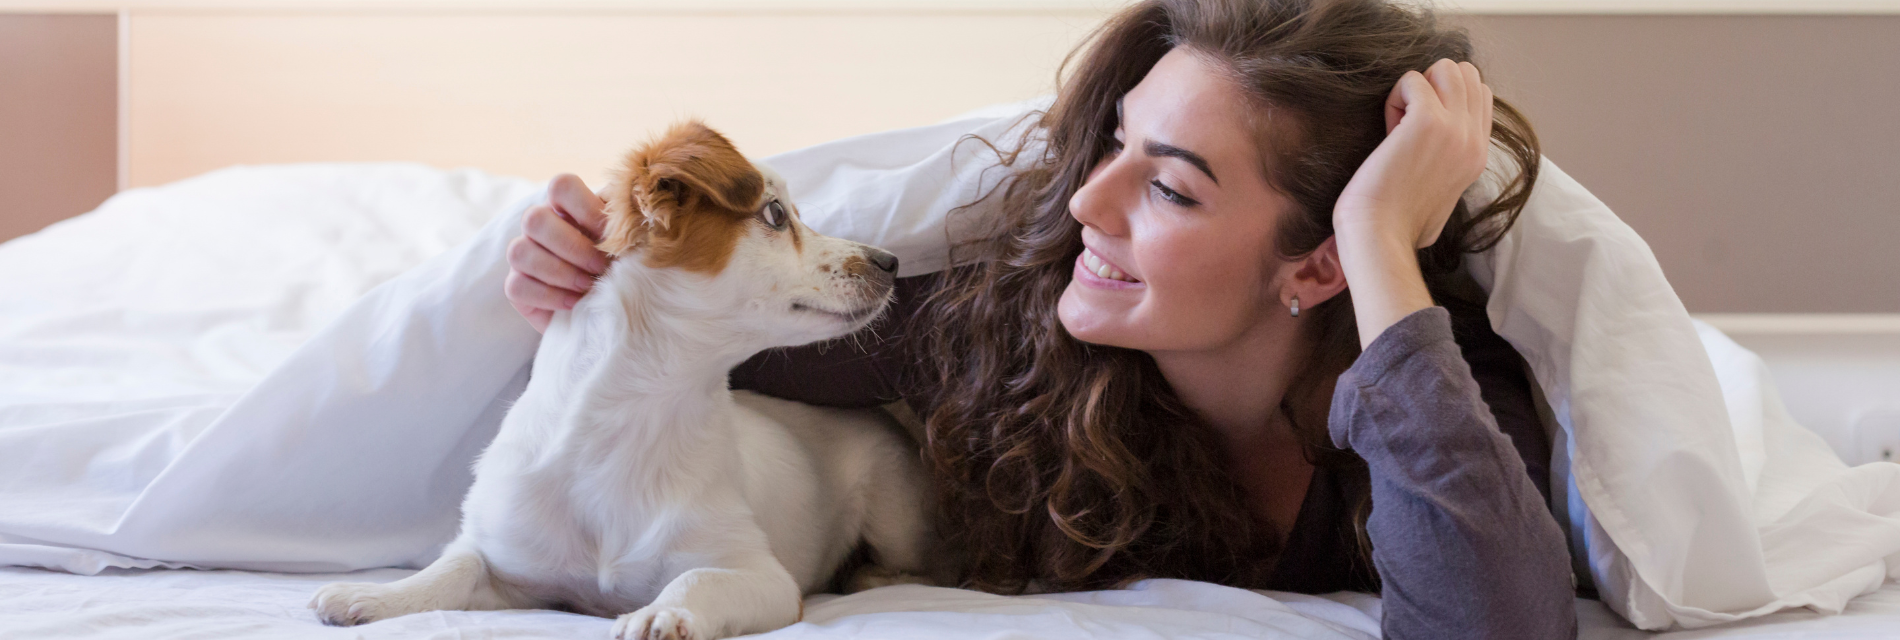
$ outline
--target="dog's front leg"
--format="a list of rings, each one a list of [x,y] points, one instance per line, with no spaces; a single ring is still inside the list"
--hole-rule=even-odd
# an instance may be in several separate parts
[[[686,571],[668,584],[651,604],[619,618],[612,629],[615,640],[715,640],[732,636],[775,630],[797,622],[802,612],[802,594],[794,579],[773,556],[765,554],[743,569],[703,568]]]
[[[323,623],[334,626],[352,626],[419,612],[439,610],[474,610],[511,608],[488,571],[486,563],[478,552],[451,544],[448,551],[422,571],[401,580],[386,584],[362,583],[332,583],[319,589],[308,605]]]

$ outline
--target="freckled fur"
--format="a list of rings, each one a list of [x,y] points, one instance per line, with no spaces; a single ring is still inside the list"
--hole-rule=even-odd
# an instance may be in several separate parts
[[[728,390],[726,371],[756,352],[845,335],[867,324],[889,300],[890,274],[858,269],[869,247],[811,233],[803,247],[755,222],[752,213],[769,198],[780,198],[799,233],[805,232],[779,178],[746,162],[750,177],[737,174],[732,145],[702,125],[689,122],[630,155],[625,175],[615,183],[605,248],[617,259],[573,311],[556,313],[540,345],[529,385],[476,465],[476,481],[464,502],[461,533],[436,562],[413,576],[385,585],[338,583],[320,588],[310,604],[327,624],[351,625],[439,609],[560,608],[618,618],[614,638],[715,638],[774,630],[802,617],[802,595],[823,587],[857,544],[869,544],[877,563],[852,582],[865,587],[923,573],[933,542],[924,512],[924,478],[916,450],[889,419],[870,413],[824,409]]]

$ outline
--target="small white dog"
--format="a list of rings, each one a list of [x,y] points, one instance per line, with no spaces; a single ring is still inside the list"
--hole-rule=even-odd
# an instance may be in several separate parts
[[[422,611],[556,608],[617,618],[614,638],[716,638],[778,629],[802,617],[802,595],[826,586],[842,563],[862,542],[875,562],[853,580],[860,588],[923,574],[933,539],[925,515],[925,479],[915,450],[895,424],[863,412],[828,410],[728,390],[728,370],[759,351],[847,335],[882,313],[892,294],[896,258],[880,249],[816,234],[800,222],[777,175],[748,161],[723,137],[698,122],[687,122],[631,154],[609,194],[608,225],[601,248],[617,259],[573,311],[555,314],[538,349],[530,383],[477,464],[459,535],[437,561],[413,576],[388,584],[337,583],[320,588],[310,605],[326,624],[355,625]]]

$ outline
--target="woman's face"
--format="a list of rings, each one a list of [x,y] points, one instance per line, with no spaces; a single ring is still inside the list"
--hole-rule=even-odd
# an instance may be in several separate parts
[[[1255,129],[1248,123],[1250,101],[1202,59],[1179,47],[1162,58],[1123,100],[1114,150],[1101,159],[1070,203],[1071,215],[1082,224],[1083,252],[1058,306],[1058,318],[1072,335],[1087,342],[1152,352],[1217,350],[1249,333],[1289,314],[1280,297],[1282,274],[1289,265],[1273,249],[1275,222],[1293,206],[1288,198],[1268,186],[1263,173]]]

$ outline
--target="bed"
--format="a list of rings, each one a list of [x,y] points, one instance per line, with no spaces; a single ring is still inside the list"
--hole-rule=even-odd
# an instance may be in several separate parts
[[[226,406],[366,292],[474,237],[485,222],[537,196],[536,183],[469,170],[446,171],[413,164],[312,164],[232,168],[159,188],[132,190],[94,212],[0,246],[0,272],[45,274],[0,284],[0,443],[29,429],[88,426],[79,432],[111,437],[112,423],[168,415],[170,439],[146,439],[124,447],[105,482],[138,482],[139,459],[175,452]],[[316,586],[335,580],[391,581],[409,574],[409,569],[256,571],[125,567],[101,560],[88,576],[26,567],[0,567],[0,638],[220,638],[599,637],[611,621],[551,611],[443,612],[415,615],[351,629],[323,628],[304,606]],[[1376,638],[1379,599],[1358,593],[1316,596],[1248,591],[1186,581],[1152,580],[1118,591],[1008,598],[952,589],[901,585],[847,596],[819,595],[808,600],[804,622],[774,633],[775,637],[845,638],[1100,637]],[[1900,377],[1900,332],[1878,317],[1850,326],[1787,317],[1727,316],[1708,318],[1761,350],[1784,383],[1791,407],[1829,441],[1851,447]],[[1900,627],[1900,584],[1890,583],[1831,617],[1795,609],[1715,628],[1661,634],[1685,638],[1886,638]],[[1577,600],[1585,638],[1648,637],[1596,600]]]
[[[0,274],[34,274],[0,282],[0,441],[26,430],[80,424],[109,439],[115,424],[164,418],[168,435],[126,444],[111,469],[94,469],[87,481],[123,485],[145,482],[221,412],[366,292],[470,238],[490,219],[534,194],[540,176],[601,166],[655,123],[689,112],[711,117],[760,155],[869,130],[933,121],[974,106],[1041,94],[1066,45],[1101,17],[1103,3],[1051,1],[1027,9],[927,7],[838,17],[823,11],[650,11],[638,2],[579,3],[561,10],[523,9],[523,3],[433,2],[333,7],[236,2],[70,3],[82,9],[120,11],[119,186],[136,187],[102,209],[0,246]],[[346,630],[318,626],[304,604],[316,586],[335,579],[394,581],[410,570],[387,568],[341,573],[320,565],[274,570],[127,569],[102,556],[79,574],[0,566],[0,638],[601,637],[610,621],[548,611],[433,612]],[[824,638],[944,637],[1376,637],[1377,598],[1258,593],[1182,581],[1150,581],[1122,591],[1009,598],[945,589],[902,587],[808,600],[806,621],[773,635]],[[1792,415],[1852,464],[1900,456],[1900,316],[1723,316],[1702,319],[1763,357]],[[833,47],[800,51],[786,63],[812,67],[869,46],[903,55],[860,56],[817,84],[763,66],[731,65],[699,70],[718,81],[680,84],[662,98],[637,90],[670,77],[647,67],[598,68],[642,46],[615,34],[640,30],[682,38],[713,23],[741,26],[757,60],[816,35]],[[1796,609],[1704,629],[1659,634],[1671,638],[1880,638],[1900,634],[1900,585],[1889,582],[1832,617]],[[1648,637],[1597,601],[1577,601],[1584,638]],[[398,163],[265,165],[232,168],[173,184],[219,166],[344,158],[398,158],[451,166],[477,165],[538,180]],[[802,107],[760,111],[725,88],[759,83]],[[530,97],[602,89],[599,99],[552,109]],[[34,513],[69,508],[74,497],[50,492]],[[995,39],[973,48],[962,36],[980,22]],[[355,43],[346,61],[331,59],[339,40]],[[571,46],[573,26],[587,29],[586,46]],[[923,64],[930,73],[893,75]]]

